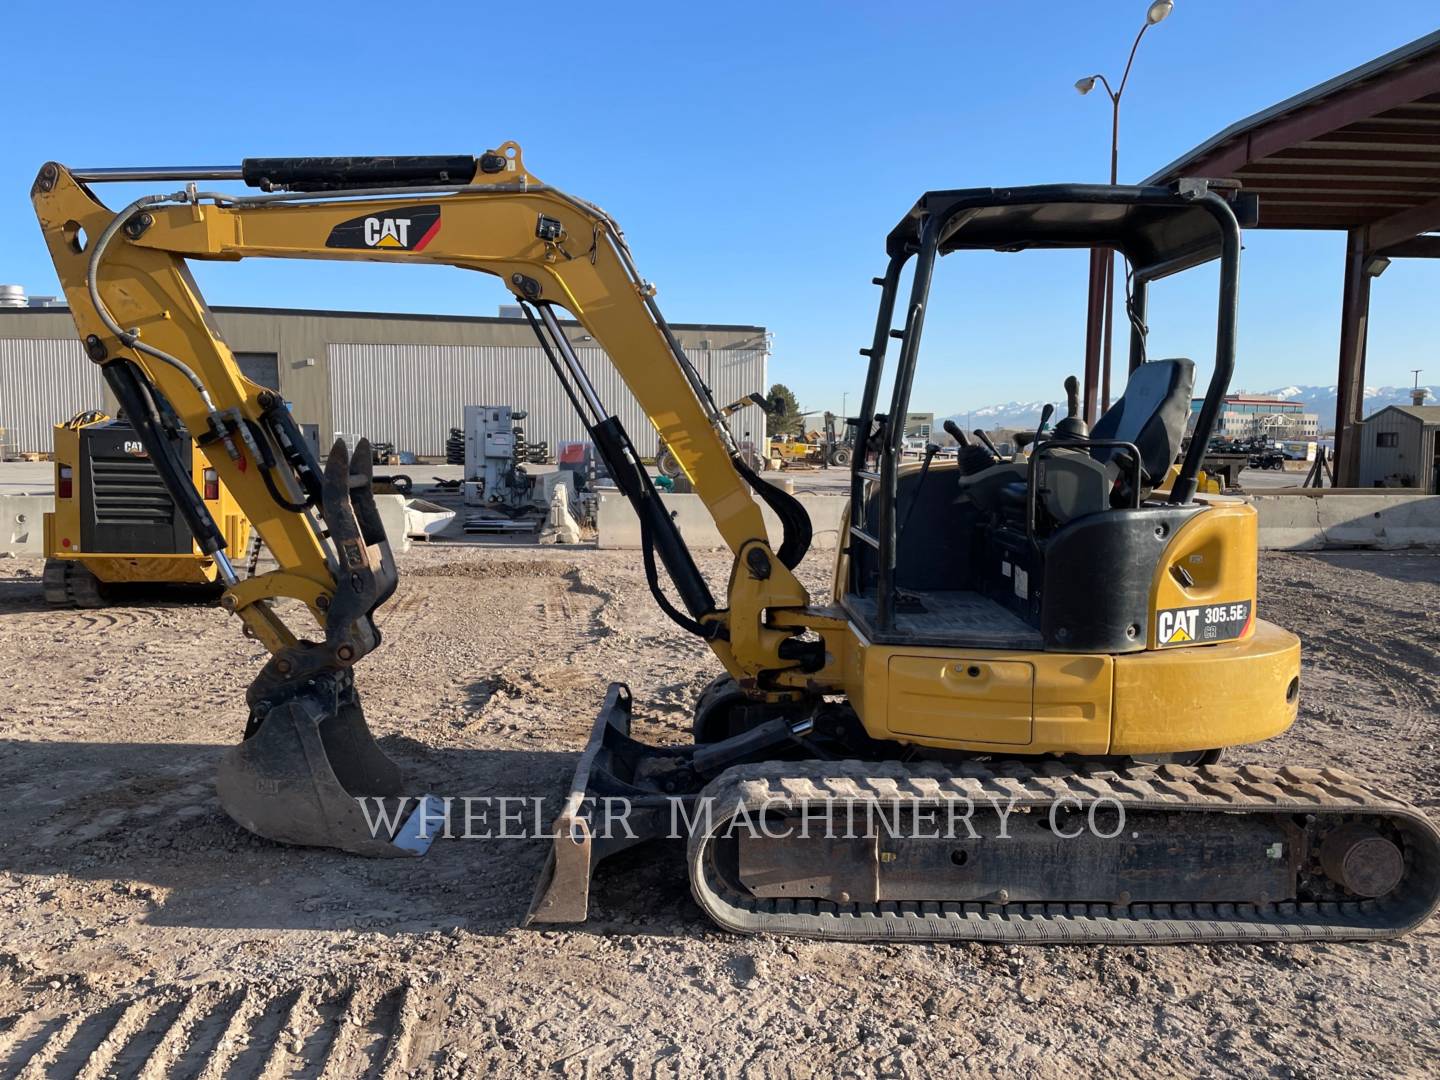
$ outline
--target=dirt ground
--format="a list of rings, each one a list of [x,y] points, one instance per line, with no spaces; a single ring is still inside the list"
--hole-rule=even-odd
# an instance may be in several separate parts
[[[42,605],[39,560],[0,560],[0,1076],[729,1076],[1124,1075],[1434,1076],[1440,1057],[1440,920],[1395,943],[1372,945],[1048,948],[836,944],[731,936],[713,929],[690,899],[680,850],[662,845],[632,850],[599,868],[589,923],[567,931],[519,929],[544,852],[541,841],[439,841],[423,860],[371,861],[324,851],[288,849],[248,836],[221,812],[210,782],[219,754],[243,729],[243,691],[262,654],[217,610],[170,606],[56,613]],[[386,641],[357,673],[373,729],[424,791],[561,797],[608,681],[623,678],[635,688],[642,739],[684,741],[691,700],[718,669],[704,648],[669,625],[651,604],[633,553],[419,546],[401,559],[401,587],[382,615]],[[1290,735],[1226,759],[1345,767],[1434,809],[1440,801],[1439,553],[1347,553],[1263,558],[1261,613],[1301,633],[1306,645],[1302,717]],[[817,592],[826,573],[823,552],[801,569]],[[703,566],[720,581],[724,564],[708,557]]]

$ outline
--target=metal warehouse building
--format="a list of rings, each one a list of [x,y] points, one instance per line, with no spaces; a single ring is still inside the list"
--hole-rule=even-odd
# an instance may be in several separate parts
[[[524,426],[529,440],[556,442],[584,438],[583,428],[523,317],[445,316],[216,306],[212,309],[224,338],[249,379],[280,390],[302,425],[314,425],[326,445],[334,432],[363,435],[427,457],[443,457],[449,428],[461,426],[464,405],[507,405],[530,412]],[[85,355],[67,309],[60,307],[0,308],[0,426],[6,453],[49,452],[52,426],[85,409],[106,407],[102,376]],[[672,324],[673,330],[720,405],[767,388],[768,334],[760,326]],[[656,453],[656,434],[606,356],[577,322],[563,325],[605,403],[619,415],[643,456]],[[728,421],[738,440],[764,441],[764,415],[754,408],[735,413]]]

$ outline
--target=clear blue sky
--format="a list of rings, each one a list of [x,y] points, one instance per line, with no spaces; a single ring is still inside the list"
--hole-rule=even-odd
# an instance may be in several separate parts
[[[229,163],[259,155],[478,152],[514,137],[536,175],[602,205],[619,219],[670,320],[761,323],[774,331],[773,377],[794,387],[805,407],[834,408],[863,378],[857,348],[869,340],[884,235],[924,188],[1104,179],[1108,162],[1108,102],[1076,95],[1074,79],[1098,70],[1117,78],[1146,0],[968,3],[486,4],[230,5],[219,7],[21,0],[3,16],[9,42],[0,82],[8,110],[0,167],[0,279],[42,294],[57,289],[26,195],[38,166],[50,157],[74,165]],[[1236,120],[1436,29],[1434,0],[1270,0],[1176,0],[1174,15],[1146,35],[1123,106],[1121,180],[1136,181]],[[1058,396],[1061,379],[1082,366],[1085,266],[1080,253],[954,255],[938,275],[914,406],[942,413],[1008,400]],[[1244,267],[1238,389],[1334,381],[1343,238],[1339,234],[1251,233]],[[507,296],[498,284],[448,269],[260,261],[197,268],[210,302],[491,314]],[[1409,385],[1412,366],[1439,382],[1440,265],[1398,261],[1375,286],[1368,383]],[[1212,278],[1156,288],[1154,355],[1211,356]],[[105,191],[116,206],[129,192]]]

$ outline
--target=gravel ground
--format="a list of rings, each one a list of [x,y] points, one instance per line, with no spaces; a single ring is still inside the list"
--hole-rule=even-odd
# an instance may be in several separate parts
[[[0,840],[0,1076],[612,1075],[669,1076],[1177,1075],[1434,1075],[1440,1058],[1436,920],[1404,940],[1378,945],[1045,948],[837,944],[729,936],[712,929],[690,899],[679,849],[652,845],[613,858],[597,872],[590,923],[566,931],[518,929],[545,851],[536,841],[440,841],[422,861],[369,861],[324,851],[287,849],[244,834],[220,810],[210,783],[219,752],[243,729],[243,692],[262,654],[215,610],[175,606],[58,613],[41,604],[39,560],[0,560],[0,782],[7,790]],[[692,698],[718,670],[710,654],[657,614],[631,553],[432,546],[402,556],[400,590],[382,614],[385,643],[357,675],[374,731],[424,790],[561,797],[608,681],[623,678],[637,690],[640,738],[683,742]],[[1263,558],[1261,612],[1302,634],[1306,647],[1302,717],[1291,734],[1227,759],[1345,767],[1432,808],[1437,800],[1440,679],[1434,629],[1440,617],[1440,553],[1350,553]],[[823,553],[801,569],[818,592],[827,570]],[[725,564],[708,556],[703,567],[721,581]]]

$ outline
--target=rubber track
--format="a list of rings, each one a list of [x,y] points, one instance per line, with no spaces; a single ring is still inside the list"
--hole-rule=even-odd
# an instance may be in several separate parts
[[[1404,934],[1430,917],[1440,900],[1440,831],[1416,808],[1339,770],[1298,768],[1142,766],[1124,770],[1077,769],[1057,763],[1004,762],[950,766],[935,763],[791,762],[736,767],[722,774],[702,792],[723,815],[707,832],[693,832],[688,845],[691,885],[698,903],[721,926],[741,933],[776,933],[837,940],[968,940],[1030,944],[1242,942],[1384,939]],[[982,810],[992,798],[1018,807],[1047,807],[1062,796],[1087,805],[1101,798],[1118,800],[1129,810],[1376,816],[1394,824],[1404,836],[1407,870],[1400,887],[1379,900],[1257,904],[1167,903],[1163,904],[883,902],[879,904],[760,898],[738,894],[721,880],[709,855],[711,841],[740,810],[793,813],[822,802],[876,799],[926,806],[965,796]]]

